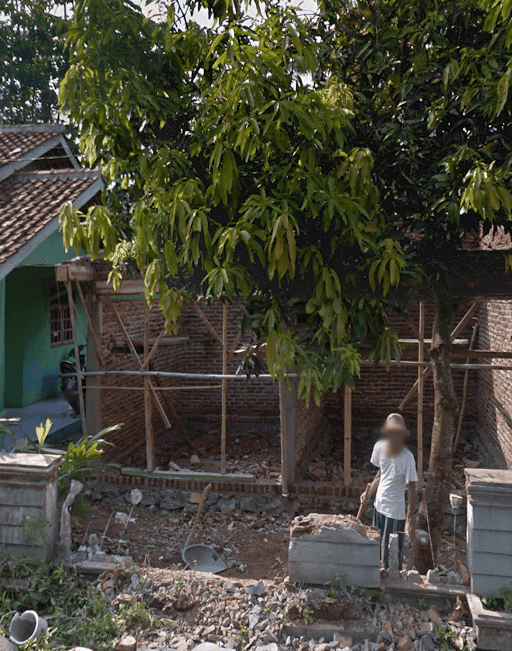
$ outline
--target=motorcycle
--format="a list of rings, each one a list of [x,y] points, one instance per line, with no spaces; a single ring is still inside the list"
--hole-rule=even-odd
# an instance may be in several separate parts
[[[79,402],[78,381],[76,374],[77,372],[77,367],[74,349],[73,347],[68,354],[60,361],[61,385],[61,390],[64,397],[73,409],[76,417],[80,414]],[[81,374],[84,397],[85,399],[85,386],[86,380],[83,374],[86,368],[85,344],[79,347],[79,353]],[[74,376],[66,377],[61,377],[68,374],[75,374]]]

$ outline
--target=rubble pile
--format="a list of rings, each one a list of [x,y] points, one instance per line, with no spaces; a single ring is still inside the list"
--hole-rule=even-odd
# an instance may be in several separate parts
[[[125,604],[145,603],[151,614],[151,625],[133,634],[139,651],[158,649],[162,651],[191,651],[201,644],[209,644],[198,651],[217,651],[221,649],[258,649],[264,651],[431,651],[452,647],[472,651],[476,648],[474,630],[461,618],[465,613],[456,609],[451,622],[434,607],[421,609],[401,604],[385,605],[379,602],[377,593],[359,589],[349,590],[335,583],[328,589],[306,589],[286,581],[259,581],[235,580],[203,573],[148,568],[130,576],[123,571],[103,575],[95,583],[96,590],[116,609]],[[357,624],[357,638],[351,634],[351,621]],[[331,634],[322,637],[321,630],[331,630]],[[299,628],[303,629],[302,634],[293,634]]]

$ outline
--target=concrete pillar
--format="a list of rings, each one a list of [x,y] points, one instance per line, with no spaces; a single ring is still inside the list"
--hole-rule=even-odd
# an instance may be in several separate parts
[[[36,560],[49,560],[57,551],[59,517],[58,513],[57,474],[63,458],[58,455],[17,453],[18,454],[0,454],[0,548],[10,555],[17,557],[27,554]]]
[[[287,493],[290,485],[295,481],[296,461],[297,408],[297,378],[284,379],[280,383],[280,410],[281,432],[281,454],[282,480],[283,492]]]
[[[468,499],[467,518],[468,566],[470,571],[472,592],[481,596],[493,593],[498,596],[502,587],[510,587],[512,583],[512,471],[492,469],[465,469]]]

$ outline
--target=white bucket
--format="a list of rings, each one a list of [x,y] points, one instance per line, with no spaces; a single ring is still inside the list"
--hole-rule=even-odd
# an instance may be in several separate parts
[[[18,645],[24,644],[39,637],[47,629],[48,625],[46,620],[38,615],[35,611],[27,610],[21,614],[16,612],[10,624],[9,633],[11,641]]]

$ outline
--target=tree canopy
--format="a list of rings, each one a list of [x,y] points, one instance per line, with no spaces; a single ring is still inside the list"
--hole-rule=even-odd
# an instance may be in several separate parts
[[[234,5],[211,5],[217,21],[210,29],[188,21],[171,3],[164,21],[149,20],[131,2],[119,0],[81,0],[76,3],[74,20],[68,39],[72,54],[71,66],[62,85],[62,107],[80,127],[82,149],[91,165],[101,165],[107,184],[105,202],[83,215],[68,207],[64,215],[64,233],[67,243],[97,255],[100,245],[113,266],[112,278],[119,283],[123,266],[128,262],[144,273],[149,301],[157,296],[168,319],[176,321],[183,296],[201,292],[210,297],[247,298],[247,323],[267,344],[267,357],[272,373],[298,368],[301,392],[335,390],[358,373],[360,355],[354,344],[368,337],[373,344],[373,355],[387,359],[398,351],[396,339],[387,323],[388,303],[385,297],[407,272],[406,257],[398,240],[387,235],[373,174],[373,157],[353,127],[352,92],[342,78],[318,79],[319,60],[316,33],[296,10],[268,3],[255,19],[242,14]]]
[[[31,123],[56,121],[58,114],[58,85],[68,68],[68,58],[64,50],[64,34],[67,22],[56,11],[65,4],[65,0],[6,0],[2,4],[0,12],[0,121],[7,123]]]

